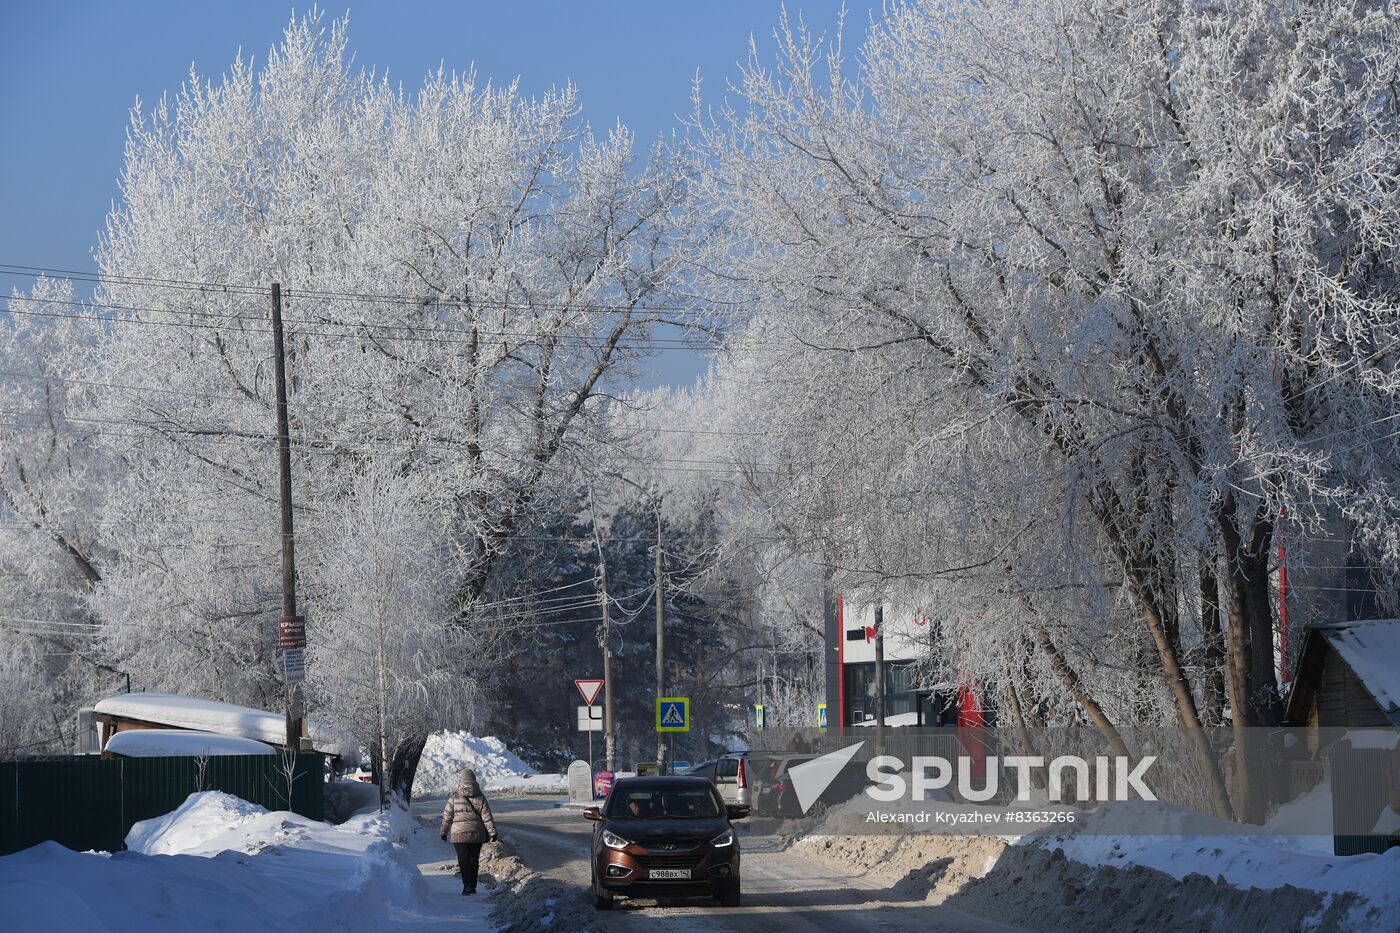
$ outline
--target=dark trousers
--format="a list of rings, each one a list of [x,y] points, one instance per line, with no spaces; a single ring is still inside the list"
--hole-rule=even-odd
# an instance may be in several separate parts
[[[479,858],[482,842],[461,842],[453,844],[458,859],[460,874],[464,891],[475,891],[477,884],[479,865]]]

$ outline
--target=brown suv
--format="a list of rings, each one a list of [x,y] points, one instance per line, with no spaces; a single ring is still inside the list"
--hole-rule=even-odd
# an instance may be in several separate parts
[[[730,821],[747,817],[749,807],[725,804],[709,780],[698,777],[674,776],[629,778],[616,781],[602,807],[584,809],[585,818],[596,821],[591,848],[592,886],[597,909],[611,909],[615,896],[658,898],[714,896],[725,907],[738,907],[740,902],[740,857],[738,837]]]

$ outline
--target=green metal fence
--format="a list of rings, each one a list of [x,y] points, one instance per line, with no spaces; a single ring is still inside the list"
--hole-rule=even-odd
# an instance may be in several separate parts
[[[1395,837],[1373,834],[1373,830],[1384,808],[1389,805],[1390,765],[1391,751],[1382,749],[1335,748],[1330,752],[1334,845],[1334,852],[1338,855],[1384,852],[1397,841]]]
[[[0,855],[15,852],[49,839],[76,850],[119,851],[126,835],[134,823],[174,811],[191,793],[201,790],[220,790],[273,810],[289,810],[318,821],[324,819],[323,755],[315,754],[297,755],[296,771],[290,787],[278,755],[212,756],[206,760],[201,784],[199,762],[193,757],[134,758],[109,760],[88,756],[0,761]]]

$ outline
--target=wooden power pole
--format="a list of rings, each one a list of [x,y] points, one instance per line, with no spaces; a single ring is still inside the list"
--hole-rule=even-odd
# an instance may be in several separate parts
[[[605,771],[614,772],[615,739],[613,725],[613,698],[612,685],[609,602],[607,591],[606,567],[599,545],[599,596],[602,613],[602,626],[601,643],[603,659],[605,756]]]
[[[613,715],[613,682],[611,666],[610,607],[607,589],[606,562],[604,549],[599,529],[591,482],[584,475],[587,483],[589,508],[598,564],[599,601],[601,610],[601,634],[600,639],[603,658],[603,669],[605,770],[614,772],[615,741]]]
[[[271,287],[277,434],[280,500],[280,524],[282,567],[282,614],[278,624],[279,643],[283,651],[284,675],[286,686],[286,746],[295,751],[300,751],[300,740],[303,730],[300,684],[304,677],[304,623],[297,613],[295,586],[295,564],[289,431],[284,341],[280,284],[274,283]]]
[[[665,595],[664,586],[664,560],[662,548],[662,524],[660,502],[658,498],[654,503],[656,507],[656,541],[654,575],[655,579],[655,600],[656,654],[655,663],[656,695],[658,699],[667,695],[665,691],[665,647],[664,614]],[[663,775],[668,773],[668,733],[660,733],[658,743],[658,772]]]

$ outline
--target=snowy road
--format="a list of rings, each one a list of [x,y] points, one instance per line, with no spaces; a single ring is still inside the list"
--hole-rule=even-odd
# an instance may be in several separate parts
[[[743,908],[723,909],[708,901],[638,902],[620,901],[617,911],[595,913],[600,930],[617,931],[648,929],[676,930],[713,929],[751,933],[793,929],[907,931],[1008,931],[1017,929],[953,909],[904,898],[887,888],[781,849],[773,836],[745,835],[743,839]],[[492,803],[499,829],[532,869],[577,888],[581,899],[585,896],[589,878],[587,852],[592,824],[584,820],[577,809],[555,808],[551,799],[499,799]]]

